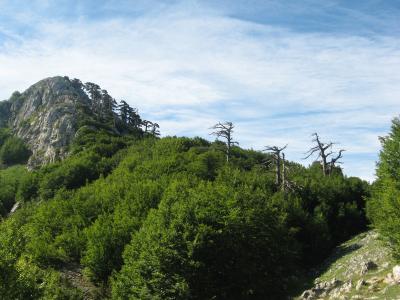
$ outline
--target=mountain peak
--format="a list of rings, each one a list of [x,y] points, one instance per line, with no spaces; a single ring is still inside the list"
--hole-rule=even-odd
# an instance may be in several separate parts
[[[0,128],[8,127],[11,133],[24,141],[32,153],[27,164],[31,168],[62,159],[68,155],[70,146],[80,128],[85,126],[91,130],[105,130],[113,134],[121,135],[129,134],[137,136],[152,135],[159,136],[159,124],[141,119],[137,109],[132,107],[122,99],[118,105],[116,100],[97,84],[89,82],[84,84],[78,79],[70,79],[66,76],[57,76],[43,79],[30,87],[22,93],[14,92],[8,101],[0,101]]]
[[[88,106],[90,102],[89,98],[80,88],[74,87],[73,83],[66,77],[57,76],[41,80],[22,93],[14,93],[8,101],[10,106],[10,110],[8,122],[9,126],[13,133],[24,140],[32,151],[32,155],[28,163],[31,168],[45,163],[53,162],[66,156],[68,152],[68,148],[78,128],[77,117],[79,107],[78,103],[84,106]]]

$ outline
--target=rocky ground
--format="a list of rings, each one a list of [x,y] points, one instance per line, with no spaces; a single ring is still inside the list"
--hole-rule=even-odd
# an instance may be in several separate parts
[[[368,231],[357,236],[338,247],[317,272],[317,277],[314,281],[314,286],[304,291],[299,297],[295,298],[299,300],[332,299],[400,299],[400,265],[396,264],[391,255],[390,249],[380,239],[377,231]]]
[[[88,278],[83,275],[83,271],[78,264],[70,264],[66,265],[60,270],[62,278],[68,281],[69,285],[70,285],[78,289],[82,294],[84,300],[96,300],[105,299],[105,291],[91,283]]]

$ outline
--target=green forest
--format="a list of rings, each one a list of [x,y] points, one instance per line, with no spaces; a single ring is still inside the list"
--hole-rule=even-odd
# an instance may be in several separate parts
[[[283,148],[269,147],[266,152],[242,149],[233,140],[233,123],[218,123],[212,129],[219,139],[212,142],[199,137],[191,138],[170,136],[159,138],[158,125],[142,131],[136,124],[155,124],[144,120],[129,105],[123,107],[139,118],[118,117],[122,130],[114,131],[110,127],[116,126],[114,117],[90,118],[84,120],[67,158],[29,171],[25,166],[30,154],[28,147],[5,127],[0,131],[0,215],[0,299],[84,299],[84,292],[72,285],[66,273],[82,273],[79,284],[88,285],[97,299],[282,299],[295,293],[305,274],[321,262],[340,243],[372,226],[377,228],[392,246],[396,253],[400,253],[400,120],[394,119],[391,132],[381,139],[382,149],[377,169],[377,181],[371,184],[358,178],[346,176],[335,163],[341,156],[342,152],[323,164],[315,163],[307,167],[284,159]],[[313,141],[326,147],[315,133]],[[311,148],[309,155],[313,154],[319,148]]]

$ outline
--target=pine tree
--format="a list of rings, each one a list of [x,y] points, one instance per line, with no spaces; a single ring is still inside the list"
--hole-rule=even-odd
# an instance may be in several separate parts
[[[380,153],[376,171],[377,179],[373,186],[373,194],[367,203],[367,212],[375,227],[379,230],[382,235],[390,241],[394,250],[394,255],[398,256],[400,252],[400,164],[400,118],[395,118],[392,123],[391,131],[388,136],[380,137],[380,141],[382,145],[382,149]]]
[[[153,124],[152,122],[147,120],[143,120],[141,125],[144,126],[144,132],[147,133],[148,133],[148,131],[152,128]]]
[[[83,82],[82,84],[81,80],[75,78],[71,80],[71,83],[74,88],[78,90],[82,90],[83,88]]]
[[[128,119],[131,111],[131,108],[127,102],[123,100],[120,100],[120,104],[118,105],[119,115],[120,118],[124,124],[126,124],[128,123]]]
[[[101,102],[102,96],[100,86],[94,83],[88,82],[84,85],[85,92],[86,91],[89,95],[89,97],[91,101],[93,113],[99,116],[101,113]]]
[[[137,129],[139,129],[142,123],[142,121],[139,114],[138,115],[138,110],[135,108],[131,108],[129,111],[128,120],[128,124],[132,126]]]

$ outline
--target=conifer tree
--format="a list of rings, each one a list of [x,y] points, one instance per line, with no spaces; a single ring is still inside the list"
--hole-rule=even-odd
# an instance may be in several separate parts
[[[147,133],[149,131],[153,124],[152,122],[147,120],[143,120],[142,122],[142,126],[144,126],[144,132]]]
[[[142,123],[142,121],[139,114],[138,115],[138,110],[135,108],[131,108],[130,110],[129,108],[128,123],[128,124],[132,126],[137,129],[139,129]]]
[[[94,113],[99,116],[99,115],[101,112],[101,102],[102,96],[100,86],[94,83],[88,82],[84,85],[85,92],[86,91],[89,95],[89,97],[91,101],[93,114]]]
[[[126,124],[128,123],[128,119],[131,111],[131,108],[127,102],[123,100],[120,100],[120,104],[118,105],[119,115],[123,123]]]
[[[81,80],[75,78],[71,80],[71,83],[73,87],[79,90],[83,89],[83,82],[82,84]]]
[[[106,120],[112,120],[114,127],[115,125],[115,114],[114,112],[117,106],[116,100],[108,94],[107,90],[104,89],[100,92],[102,92],[102,98],[101,96],[102,102],[102,106],[101,104],[102,110],[102,117]]]

